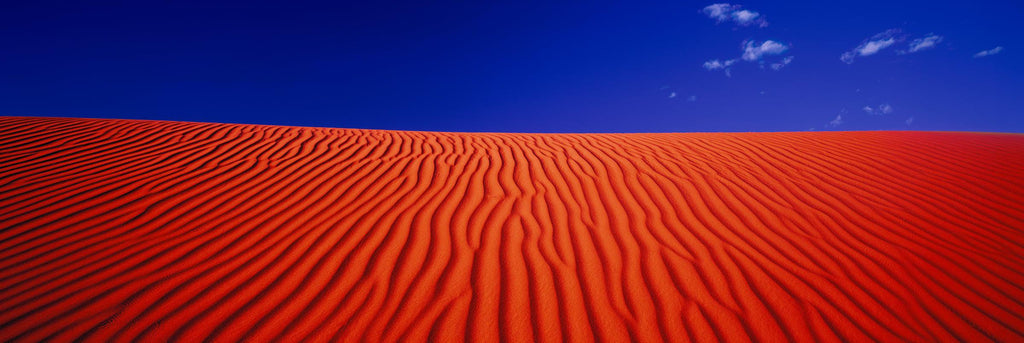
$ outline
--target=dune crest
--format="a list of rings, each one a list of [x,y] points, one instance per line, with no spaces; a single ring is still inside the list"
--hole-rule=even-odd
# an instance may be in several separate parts
[[[1024,135],[926,132],[877,132],[598,134],[436,133],[119,120],[0,117],[0,341],[386,341],[642,341],[1020,341],[1024,340]]]

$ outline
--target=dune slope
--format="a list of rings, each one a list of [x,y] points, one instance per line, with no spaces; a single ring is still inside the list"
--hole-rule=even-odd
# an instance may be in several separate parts
[[[0,117],[0,341],[202,341],[539,341],[867,341],[1024,341],[1024,135],[1002,134],[900,132],[644,134],[524,134],[404,132],[144,121]]]

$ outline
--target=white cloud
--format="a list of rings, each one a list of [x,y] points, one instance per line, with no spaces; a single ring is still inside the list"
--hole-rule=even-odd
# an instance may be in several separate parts
[[[893,107],[887,103],[883,103],[875,108],[870,107],[872,106],[866,106],[861,109],[869,115],[878,115],[889,114],[893,112]]]
[[[755,61],[760,59],[765,55],[778,55],[788,50],[788,47],[778,42],[771,40],[767,40],[760,44],[757,44],[752,41],[748,41],[744,42],[744,51],[742,57],[743,60],[750,61]]]
[[[749,25],[756,19],[761,15],[757,12],[746,10],[737,11],[732,13],[733,20],[738,24],[744,26]]]
[[[781,69],[787,65],[791,63],[794,57],[792,56],[788,56],[784,58],[783,59],[783,60],[778,63],[775,63],[771,64],[771,68],[776,71],[780,70]]]
[[[734,59],[722,61],[715,59],[717,60],[706,61],[703,65],[704,68],[710,71],[720,70],[724,70],[724,72],[727,77],[731,77],[731,71],[729,67],[737,61],[737,59]]]
[[[836,127],[842,124],[843,122],[841,115],[840,113],[837,117],[826,124],[826,127]]]
[[[891,29],[875,35],[865,40],[859,45],[851,51],[844,52],[840,57],[842,61],[848,64],[852,64],[857,56],[868,56],[873,55],[891,46],[902,39],[899,35],[900,31],[897,29]]]
[[[925,37],[913,40],[909,45],[909,49],[905,53],[913,53],[924,50],[933,48],[944,39],[942,36],[930,34]]]
[[[723,61],[716,59],[714,60],[706,61],[703,65],[704,68],[708,70],[717,70],[724,69],[730,66],[737,61],[734,59]]]
[[[893,107],[887,103],[878,106],[878,110],[883,114],[889,114],[893,112]]]
[[[848,64],[852,64],[854,62],[855,54],[852,50],[848,52],[844,52],[840,57],[841,61],[842,61]]]
[[[857,53],[861,56],[869,56],[874,54],[890,46],[895,43],[895,38],[888,38],[882,40],[870,41],[866,43],[862,46],[856,49]]]
[[[677,97],[677,93],[675,92],[671,92],[668,96],[668,98],[673,98]]]
[[[905,121],[906,125],[910,126],[913,122],[914,121],[914,117],[910,117]]]
[[[736,24],[740,26],[747,26],[756,25],[759,27],[766,27],[768,24],[763,15],[755,11],[747,10],[741,10],[742,6],[725,3],[719,3],[706,6],[703,10],[704,14],[720,23],[731,20]]]
[[[752,62],[758,62],[761,69],[765,69],[765,63],[762,59],[766,56],[771,55],[777,55],[787,51],[789,47],[779,42],[771,40],[767,40],[759,44],[753,41],[744,41],[742,47],[743,52],[740,58],[725,60],[709,60],[704,63],[702,67],[710,71],[723,70],[727,77],[731,77],[731,73],[730,66],[741,60]],[[769,66],[774,70],[779,70],[793,61],[794,56],[788,56]]]
[[[972,57],[977,58],[993,55],[1000,53],[1003,49],[1003,47],[1002,46],[998,46],[992,49],[982,51],[977,53]]]
[[[728,3],[720,3],[718,4],[713,4],[705,7],[703,11],[708,17],[716,20],[719,22],[721,22],[729,19],[729,14],[734,10],[739,8],[739,6],[727,4]]]

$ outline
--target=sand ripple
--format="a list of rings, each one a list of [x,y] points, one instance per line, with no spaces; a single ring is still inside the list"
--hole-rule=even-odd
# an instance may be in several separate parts
[[[483,134],[408,132],[117,120],[0,117],[0,341],[339,341],[343,342],[470,341],[548,342],[587,341],[1024,341],[1024,135],[923,132],[660,134]]]

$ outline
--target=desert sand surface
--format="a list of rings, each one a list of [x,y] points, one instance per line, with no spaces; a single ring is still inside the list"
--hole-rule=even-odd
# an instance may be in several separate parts
[[[1024,135],[944,132],[871,132],[586,134],[442,133],[121,120],[0,117],[0,341],[242,341],[439,342],[884,341],[1024,341]]]

